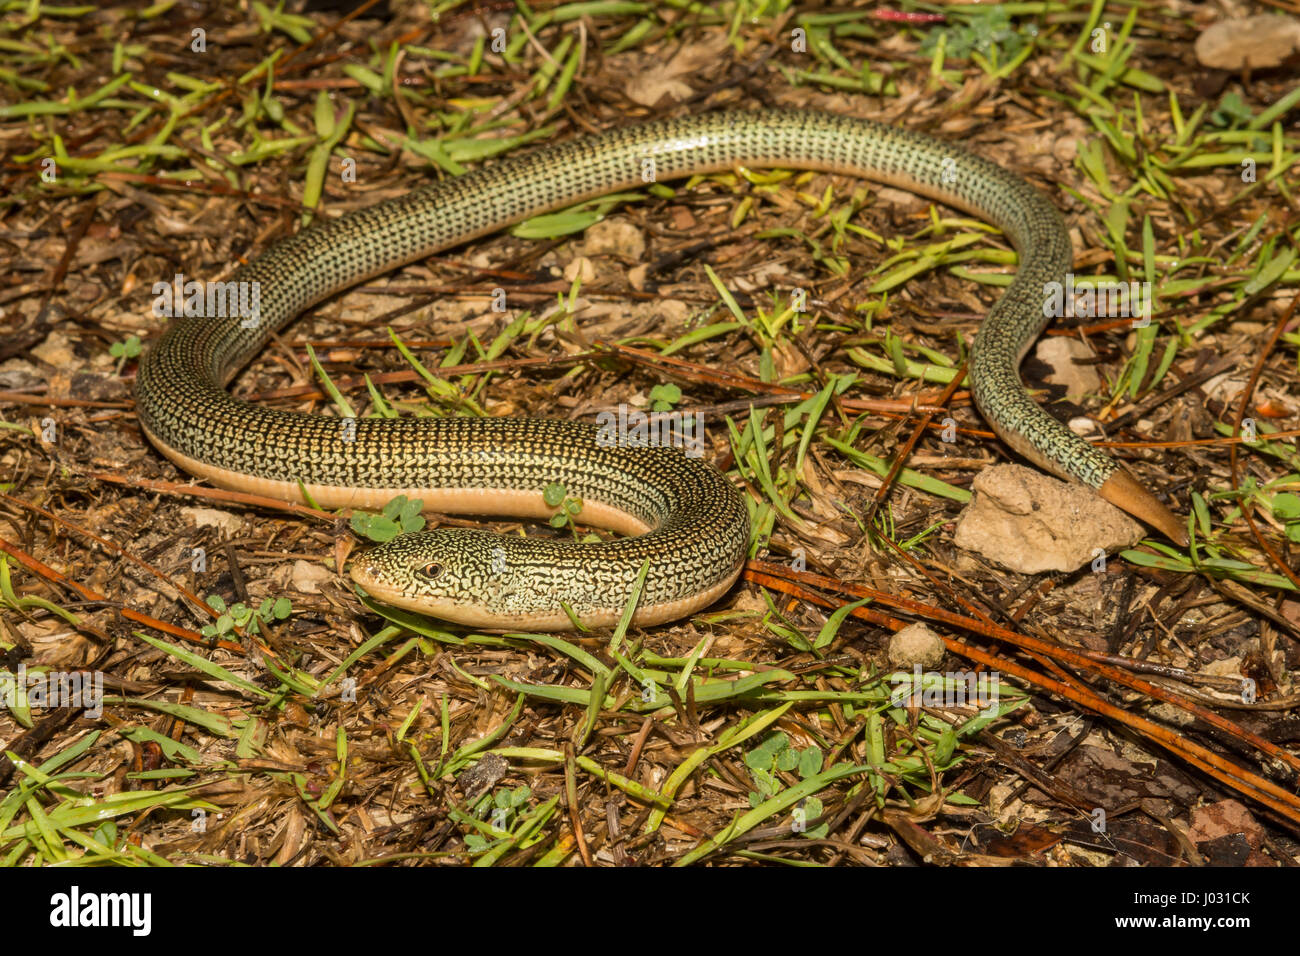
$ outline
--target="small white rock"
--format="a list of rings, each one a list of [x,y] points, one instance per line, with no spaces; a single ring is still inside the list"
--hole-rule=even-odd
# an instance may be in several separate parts
[[[1216,69],[1236,71],[1245,68],[1259,69],[1275,67],[1281,64],[1300,48],[1300,20],[1279,14],[1270,13],[1251,17],[1223,20],[1208,27],[1197,39],[1194,47],[1197,58],[1203,65]]]
[[[937,668],[942,662],[946,647],[941,637],[924,624],[915,623],[895,632],[890,639],[887,654],[890,665],[909,670],[918,665],[924,669]]]
[[[335,578],[332,571],[320,564],[299,559],[294,562],[290,579],[293,588],[304,593],[320,593],[321,585]]]
[[[198,527],[213,527],[231,536],[235,535],[242,527],[242,519],[235,515],[216,509],[197,507],[183,507],[180,514],[189,519]]]
[[[61,332],[56,331],[51,333],[40,343],[30,349],[31,355],[58,369],[71,369],[76,367],[77,361],[68,336]]]
[[[961,514],[953,541],[958,547],[978,554],[1019,573],[1070,572],[1094,561],[1100,553],[1111,557],[1119,550],[1134,545],[1144,537],[1143,528],[1119,509],[1099,497],[1094,490],[1072,482],[1064,482],[1019,465],[1001,465],[983,470],[973,481],[974,497]]]
[[[613,255],[632,261],[639,261],[644,256],[646,245],[642,232],[628,221],[620,219],[607,219],[594,224],[586,230],[582,247],[582,253],[587,256]]]
[[[1035,351],[1035,357],[1052,368],[1053,372],[1047,378],[1048,383],[1065,386],[1067,398],[1074,400],[1097,391],[1102,383],[1095,367],[1091,362],[1096,357],[1087,344],[1077,339],[1050,335],[1039,343]]]
[[[596,274],[594,266],[587,256],[578,256],[565,267],[563,275],[566,282],[572,283],[576,277],[580,277],[583,284],[594,281]]]

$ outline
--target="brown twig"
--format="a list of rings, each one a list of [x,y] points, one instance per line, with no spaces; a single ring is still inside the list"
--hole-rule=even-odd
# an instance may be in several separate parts
[[[1261,353],[1244,390],[1233,426],[1234,432],[1240,435],[1241,425],[1253,394],[1268,359],[1294,313],[1300,299],[1300,295],[1292,298],[1290,305],[1277,323],[1268,343]],[[1286,564],[1264,537],[1253,519],[1253,506],[1247,495],[1239,498],[1242,514],[1259,546],[1276,566],[1296,587],[1300,590],[1300,576]],[[1229,449],[1230,475],[1233,491],[1239,490],[1237,445],[1233,444]]]
[[[1041,654],[1065,664],[1092,672],[1137,691],[1175,705],[1300,772],[1300,758],[1258,735],[1172,692],[1119,669],[1089,659],[1069,648],[985,622],[857,584],[809,572],[798,572],[783,566],[757,561],[748,561],[745,574],[747,579],[756,580],[752,575],[761,575],[765,581],[778,580],[792,582],[858,598],[868,597],[883,605],[900,609],[920,617],[1016,646],[1028,652]],[[876,622],[896,631],[906,624],[902,620],[871,612],[879,617]]]
[[[5,539],[0,538],[0,549],[12,557],[33,573],[49,581],[74,590],[87,601],[112,603],[107,597],[49,567]],[[126,607],[119,607],[118,612],[124,618],[189,642],[207,647],[215,646],[243,655],[247,652],[240,644],[222,639],[210,639],[192,630],[174,625]]]
[[[1287,820],[1300,825],[1300,798],[1285,789],[1160,725],[1115,706],[1085,687],[1076,686],[1039,674],[1016,662],[998,657],[955,638],[943,636],[946,646],[954,653],[1019,678],[1034,686],[1057,694],[1085,708],[1136,730],[1238,792],[1268,807]],[[834,600],[781,577],[774,577],[753,568],[758,562],[752,562],[744,574],[747,579],[822,606],[834,607]],[[854,609],[853,615],[877,624],[886,618],[901,627],[903,622],[863,607]],[[849,590],[856,587],[824,578],[823,582]]]

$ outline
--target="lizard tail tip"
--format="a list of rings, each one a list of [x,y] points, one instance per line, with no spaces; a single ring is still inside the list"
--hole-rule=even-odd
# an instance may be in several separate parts
[[[1176,516],[1148,490],[1121,467],[1110,476],[1098,490],[1100,495],[1110,503],[1156,529],[1179,546],[1186,546],[1188,542],[1185,520]]]

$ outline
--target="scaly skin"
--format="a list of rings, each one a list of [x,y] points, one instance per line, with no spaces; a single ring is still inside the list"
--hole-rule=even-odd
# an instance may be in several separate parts
[[[574,422],[521,419],[362,419],[346,430],[339,419],[260,407],[231,398],[224,386],[275,332],[313,305],[358,282],[539,214],[654,180],[668,180],[745,165],[838,171],[892,184],[978,215],[1001,228],[1021,255],[1017,276],[988,314],[973,345],[970,367],[973,394],[985,418],[1011,447],[1052,473],[1081,481],[1179,541],[1179,522],[1110,458],[1049,417],[1029,398],[1018,377],[1017,364],[1048,321],[1042,310],[1047,283],[1063,281],[1071,262],[1071,244],[1059,213],[1046,198],[1013,173],[948,143],[867,120],[803,111],[710,114],[632,127],[536,150],[315,226],[277,243],[230,278],[259,286],[261,310],[254,323],[234,318],[193,317],[176,320],[140,364],[136,406],[146,435],[177,464],[220,485],[301,500],[299,481],[325,506],[379,505],[398,493],[417,495],[442,512],[545,516],[542,488],[557,481],[588,504],[582,520],[638,535],[598,545],[486,536],[482,532],[445,530],[398,540],[372,550],[354,565],[353,577],[373,594],[404,606],[477,626],[559,628],[570,626],[561,601],[592,625],[616,621],[643,562],[650,562],[636,621],[647,624],[683,616],[716,599],[739,574],[749,539],[748,513],[736,490],[712,469],[672,448],[604,447],[594,426]]]

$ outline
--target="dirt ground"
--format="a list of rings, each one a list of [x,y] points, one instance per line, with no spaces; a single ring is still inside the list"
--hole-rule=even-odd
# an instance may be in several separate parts
[[[1140,9],[1075,2],[974,9],[871,4],[405,3],[368,6],[183,2],[4,12],[5,62],[0,68],[0,258],[0,693],[0,858],[5,864],[502,865],[788,865],[1289,866],[1300,862],[1300,577],[1300,351],[1295,62],[1215,70],[1200,60],[1195,40],[1214,21],[1266,11],[1246,4],[1171,3]],[[1151,284],[1151,326],[1105,316],[1064,317],[1046,338],[1070,344],[1078,388],[1032,350],[1022,376],[1047,410],[1099,440],[1194,526],[1189,548],[1133,527],[1068,569],[1029,572],[953,541],[977,474],[1021,459],[989,431],[959,377],[973,334],[1015,269],[1015,253],[996,229],[902,190],[830,174],[740,170],[664,184],[439,254],[330,299],[287,328],[231,385],[242,399],[334,416],[333,386],[363,415],[516,415],[589,420],[620,405],[703,415],[706,456],[748,499],[754,536],[742,580],[714,607],[671,625],[550,635],[489,635],[364,603],[340,570],[384,522],[222,491],[178,471],[140,432],[132,394],[140,354],[166,327],[155,302],[175,276],[218,280],[294,231],[515,152],[656,118],[775,106],[865,116],[949,140],[1026,177],[1064,213],[1080,276]],[[946,680],[931,697],[897,695],[899,682],[922,669]],[[494,520],[497,531],[568,536],[586,530]],[[426,513],[429,525],[484,523]]]

